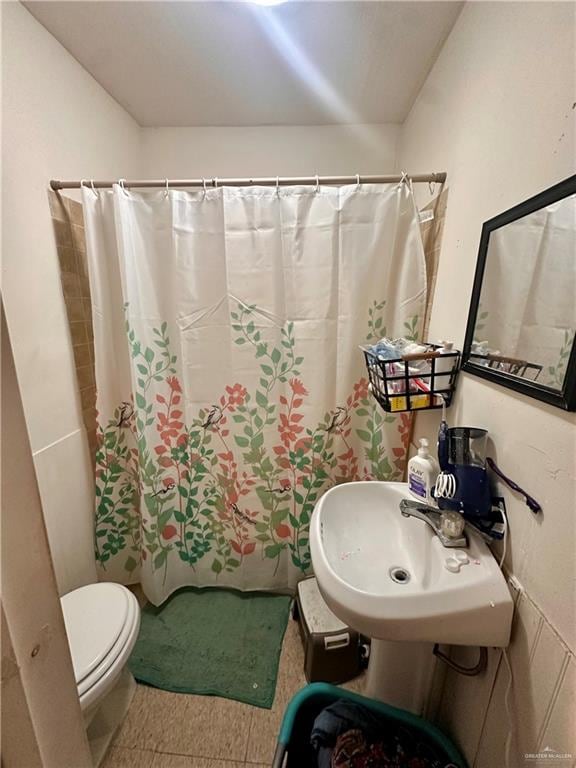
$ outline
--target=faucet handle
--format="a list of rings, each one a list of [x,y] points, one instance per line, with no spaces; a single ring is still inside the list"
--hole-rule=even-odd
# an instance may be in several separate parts
[[[440,527],[443,534],[450,538],[459,538],[462,536],[465,526],[465,522],[463,517],[459,512],[453,511],[443,511],[440,520]]]

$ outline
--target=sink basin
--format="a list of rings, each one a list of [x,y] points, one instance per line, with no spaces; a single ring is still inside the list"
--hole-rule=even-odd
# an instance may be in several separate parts
[[[514,602],[495,559],[483,539],[467,527],[469,547],[457,550],[443,546],[428,524],[418,519],[403,517],[398,507],[402,498],[412,498],[405,483],[373,481],[344,484],[330,489],[317,503],[311,522],[310,541],[313,566],[320,590],[332,611],[348,625],[372,638],[395,641],[425,642],[481,646],[508,646]],[[453,570],[447,570],[447,558],[461,558],[448,564]]]

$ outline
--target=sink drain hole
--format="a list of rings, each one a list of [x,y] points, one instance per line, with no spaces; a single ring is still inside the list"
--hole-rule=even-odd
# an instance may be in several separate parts
[[[395,567],[390,568],[389,573],[391,579],[395,582],[399,584],[405,584],[409,582],[411,577],[409,572],[405,568],[395,566]]]

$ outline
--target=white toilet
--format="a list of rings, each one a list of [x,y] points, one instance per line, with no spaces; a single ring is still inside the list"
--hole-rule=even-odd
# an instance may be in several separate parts
[[[136,596],[125,587],[116,583],[102,582],[81,587],[63,596],[61,602],[81,707],[95,764],[99,763],[128,708],[136,687],[134,679],[126,665],[135,643],[140,625],[140,609]]]

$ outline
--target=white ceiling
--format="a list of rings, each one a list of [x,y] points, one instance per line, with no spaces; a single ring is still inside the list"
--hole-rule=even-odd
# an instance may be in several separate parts
[[[208,0],[198,2],[62,1],[25,2],[26,7],[142,126],[318,125],[323,124],[403,122],[461,8],[461,2],[362,1],[306,2],[291,0],[276,7],[263,7],[252,3]]]

